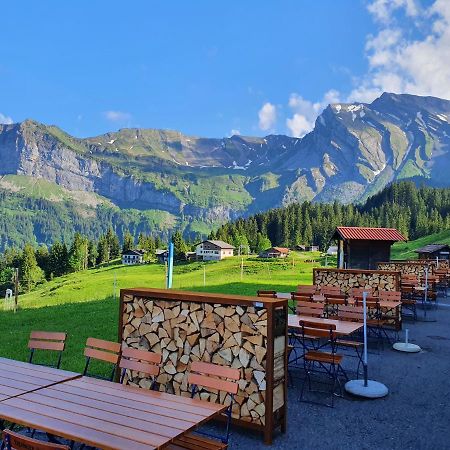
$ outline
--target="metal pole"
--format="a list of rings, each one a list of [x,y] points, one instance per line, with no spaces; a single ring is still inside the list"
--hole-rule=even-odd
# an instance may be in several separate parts
[[[243,275],[244,261],[242,257],[241,262],[241,271],[240,278],[242,282],[243,279]]]
[[[424,301],[424,315],[426,318],[427,314],[427,306],[428,288],[428,267],[429,266],[425,267],[425,282]]]
[[[365,290],[363,293],[363,322],[364,344],[363,366],[364,374],[364,387],[367,387],[368,383],[368,377],[367,356],[367,314],[366,305],[367,293]]]
[[[174,246],[173,241],[169,243],[168,263],[167,285],[168,289],[172,288],[173,272],[173,260]]]

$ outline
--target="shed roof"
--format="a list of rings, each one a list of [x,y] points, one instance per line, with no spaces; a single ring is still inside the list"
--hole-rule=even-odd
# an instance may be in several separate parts
[[[279,252],[280,253],[287,254],[289,253],[289,249],[288,248],[278,247],[271,247],[273,248],[269,249],[270,250],[272,249]]]
[[[361,227],[337,227],[335,232],[334,237],[340,237],[346,240],[365,240],[388,241],[405,241],[407,240],[397,229],[393,228],[383,228]]]
[[[450,249],[450,246],[446,244],[428,244],[430,245],[426,245],[423,247],[415,250],[416,253],[433,253],[440,250],[446,249]]]
[[[200,243],[201,244],[207,242],[212,244],[222,249],[232,249],[236,248],[232,245],[220,240],[206,240]]]

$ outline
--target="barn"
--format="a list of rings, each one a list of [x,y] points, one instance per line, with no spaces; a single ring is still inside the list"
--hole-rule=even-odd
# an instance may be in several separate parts
[[[391,228],[351,227],[345,227],[341,226],[336,228],[335,232],[332,239],[337,240],[338,254],[338,268],[357,269],[365,269],[376,270],[378,261],[390,261],[390,253],[391,247],[395,242],[402,241],[406,241],[406,239],[397,229]]]
[[[415,251],[418,255],[418,259],[437,259],[435,258],[444,259],[449,259],[450,251],[450,246],[446,244],[430,244],[416,250]]]

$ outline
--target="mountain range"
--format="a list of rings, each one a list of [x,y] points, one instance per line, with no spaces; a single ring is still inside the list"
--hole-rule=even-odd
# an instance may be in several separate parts
[[[189,235],[206,234],[212,228],[225,221],[267,209],[305,200],[327,202],[337,200],[344,203],[363,201],[394,180],[413,179],[440,186],[450,186],[450,101],[432,97],[385,93],[371,103],[347,103],[331,104],[318,116],[313,130],[301,139],[276,134],[263,137],[234,136],[219,139],[188,136],[176,131],[149,129],[125,129],[90,138],[77,138],[52,125],[45,125],[32,120],[0,126],[0,194],[4,193],[0,213],[21,214],[21,220],[29,220],[36,242],[50,243],[53,239],[65,239],[71,230],[67,223],[50,230],[35,223],[40,210],[36,199],[64,208],[63,221],[73,221],[72,233],[84,220],[85,230],[89,235],[89,223],[102,220],[101,229],[116,220],[124,227],[131,225],[134,231],[168,232],[175,227],[181,227]],[[18,243],[6,233],[13,228],[3,217],[0,221],[0,247]]]

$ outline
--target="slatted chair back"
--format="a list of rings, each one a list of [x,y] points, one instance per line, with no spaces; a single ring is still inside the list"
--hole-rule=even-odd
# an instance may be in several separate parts
[[[331,294],[340,294],[342,293],[340,287],[338,286],[325,285],[320,287],[320,293],[325,296]]]
[[[277,298],[277,292],[273,290],[258,290],[257,292],[257,296],[259,297],[272,298]]]
[[[298,285],[297,288],[296,293],[301,294],[308,295],[312,295],[316,294],[317,290],[317,286],[313,285]]]
[[[5,429],[3,432],[3,439],[5,447],[5,450],[70,450],[69,446],[65,445],[39,441],[12,431]]]
[[[379,290],[379,299],[381,300],[400,301],[401,299],[401,292],[399,291],[391,291]]]
[[[28,347],[30,350],[29,363],[35,363],[34,359],[36,350],[43,351],[49,351],[56,352],[57,356],[57,360],[56,364],[52,364],[53,367],[59,368],[61,364],[62,355],[65,348],[65,343],[67,335],[65,332],[54,332],[36,331],[32,331],[28,343]]]
[[[84,354],[86,358],[86,362],[83,375],[110,380],[113,380],[120,355],[121,345],[120,343],[89,337],[87,340]],[[112,365],[112,370],[109,377],[94,375],[89,372],[89,368],[92,360],[101,361]]]
[[[298,301],[296,307],[296,311],[298,315],[301,315],[315,317],[323,317],[324,311],[324,303],[318,302],[303,302]]]
[[[149,375],[153,379],[151,389],[155,388],[156,382],[156,378],[159,374],[160,370],[160,366],[162,359],[162,355],[158,353],[126,347],[122,351],[119,363],[119,367],[121,370],[120,382],[123,384],[127,370],[139,372]]]
[[[363,308],[359,306],[341,306],[343,307],[339,308],[338,315],[338,319],[340,320],[356,322],[363,322]]]
[[[240,379],[240,370],[238,369],[194,360],[191,364],[188,376],[188,382],[191,386],[191,396],[193,399],[200,388],[206,388],[206,390],[220,391],[228,393],[231,399],[226,411],[227,420],[226,433],[221,436],[215,435],[197,430],[198,433],[218,439],[224,443],[228,443],[230,432],[232,410],[234,399],[234,395],[237,394],[239,388],[238,383]]]
[[[366,292],[367,292],[368,296],[373,296],[373,288],[369,287],[370,288],[351,288],[349,292],[349,295],[353,297],[357,296],[362,297],[363,293]]]
[[[306,294],[295,292],[291,292],[291,299],[297,302],[312,302],[313,300],[313,295],[311,294]]]
[[[306,341],[312,338],[323,339],[327,339],[331,345],[332,349],[335,347],[336,338],[337,338],[335,330],[336,330],[336,324],[322,324],[300,320],[299,324],[301,328],[301,332],[303,343],[303,345],[306,349]]]
[[[334,318],[338,316],[338,312],[341,307],[347,305],[347,299],[343,296],[335,297],[337,296],[327,296],[325,302],[325,309],[326,317],[329,318]]]

